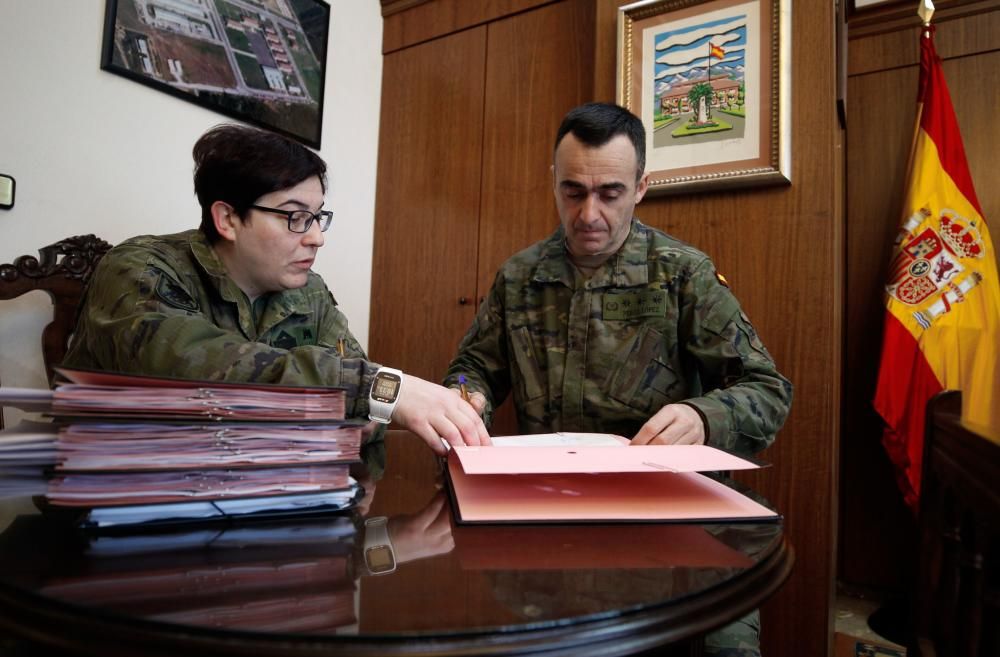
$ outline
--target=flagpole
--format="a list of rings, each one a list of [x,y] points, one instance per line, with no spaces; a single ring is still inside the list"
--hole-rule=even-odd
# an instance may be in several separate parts
[[[911,176],[917,140],[921,129],[921,120],[923,108],[923,100],[921,96],[917,101],[916,113],[907,164],[905,171],[904,184],[904,200],[905,198],[905,190],[908,189]],[[921,18],[924,28],[921,38],[931,38],[930,25],[931,27],[931,19],[935,11],[935,8],[932,0],[919,0],[916,13]],[[919,63],[918,66],[918,76],[923,75],[919,70]],[[918,89],[920,84],[918,77]],[[905,208],[902,213],[905,214]]]
[[[930,32],[929,28],[931,24],[931,20],[935,10],[932,0],[920,0],[917,13],[923,22],[925,28],[924,35],[925,39],[930,37]]]
[[[707,65],[708,69],[708,81],[710,85],[711,79],[711,68],[712,46],[711,38],[707,43],[708,49]]]

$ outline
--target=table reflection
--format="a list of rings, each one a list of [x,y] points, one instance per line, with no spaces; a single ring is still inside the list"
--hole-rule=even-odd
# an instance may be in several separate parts
[[[268,632],[327,633],[356,623],[355,583],[352,560],[356,531],[352,517],[337,517],[306,522],[254,524],[236,527],[202,528],[177,531],[94,536],[56,529],[39,516],[22,516],[0,538],[0,562],[19,565],[19,582],[43,596],[96,611],[175,624]],[[3,567],[7,581],[15,574]]]
[[[355,472],[366,494],[354,511],[317,517],[179,529],[97,535],[81,531],[37,513],[20,515],[0,535],[0,598],[13,609],[30,608],[42,624],[49,614],[71,613],[75,632],[86,632],[95,624],[110,628],[144,628],[128,639],[132,647],[181,636],[204,647],[237,641],[243,653],[277,640],[297,655],[322,649],[351,655],[352,641],[372,642],[410,655],[414,638],[435,637],[426,650],[448,641],[447,654],[461,654],[483,643],[508,642],[512,653],[534,645],[534,633],[594,655],[619,632],[648,632],[654,645],[677,641],[723,623],[752,608],[782,582],[791,564],[780,522],[706,525],[649,523],[533,525],[456,525],[438,462],[412,436],[389,437],[389,465],[385,478],[377,482]],[[364,562],[365,518],[385,516],[397,566],[392,573],[372,574]],[[94,630],[89,639],[94,646],[113,639]],[[622,617],[650,619],[648,624],[620,623]]]

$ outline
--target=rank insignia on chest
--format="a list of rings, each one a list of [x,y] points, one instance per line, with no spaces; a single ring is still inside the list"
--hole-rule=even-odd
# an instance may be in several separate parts
[[[605,294],[603,299],[602,318],[606,320],[613,320],[623,321],[646,317],[662,317],[666,315],[667,301],[667,291],[652,289],[628,292],[609,292]]]
[[[290,349],[301,346],[312,345],[316,344],[313,330],[307,326],[292,326],[281,330],[270,342],[271,345],[283,349]]]

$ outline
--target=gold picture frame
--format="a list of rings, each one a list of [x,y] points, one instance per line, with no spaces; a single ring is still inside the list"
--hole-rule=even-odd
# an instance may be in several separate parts
[[[791,183],[791,74],[791,0],[645,0],[620,7],[618,17],[617,102],[641,118],[647,132],[647,172],[650,176],[649,193],[678,193]]]

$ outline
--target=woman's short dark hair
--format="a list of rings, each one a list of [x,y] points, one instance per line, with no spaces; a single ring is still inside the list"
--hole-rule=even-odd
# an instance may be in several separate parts
[[[599,147],[604,145],[617,135],[626,135],[634,146],[637,160],[637,181],[642,177],[645,167],[646,136],[644,127],[640,119],[625,108],[614,104],[593,102],[579,106],[567,113],[558,130],[554,148],[557,148],[565,135],[571,133],[584,144],[591,147]]]
[[[220,237],[212,218],[211,207],[214,202],[221,201],[231,205],[242,221],[250,206],[263,195],[292,187],[313,176],[318,176],[325,194],[326,188],[326,164],[317,154],[297,142],[274,133],[237,124],[223,124],[214,127],[201,136],[193,147],[195,192],[202,210],[201,228],[210,243],[215,243]]]

